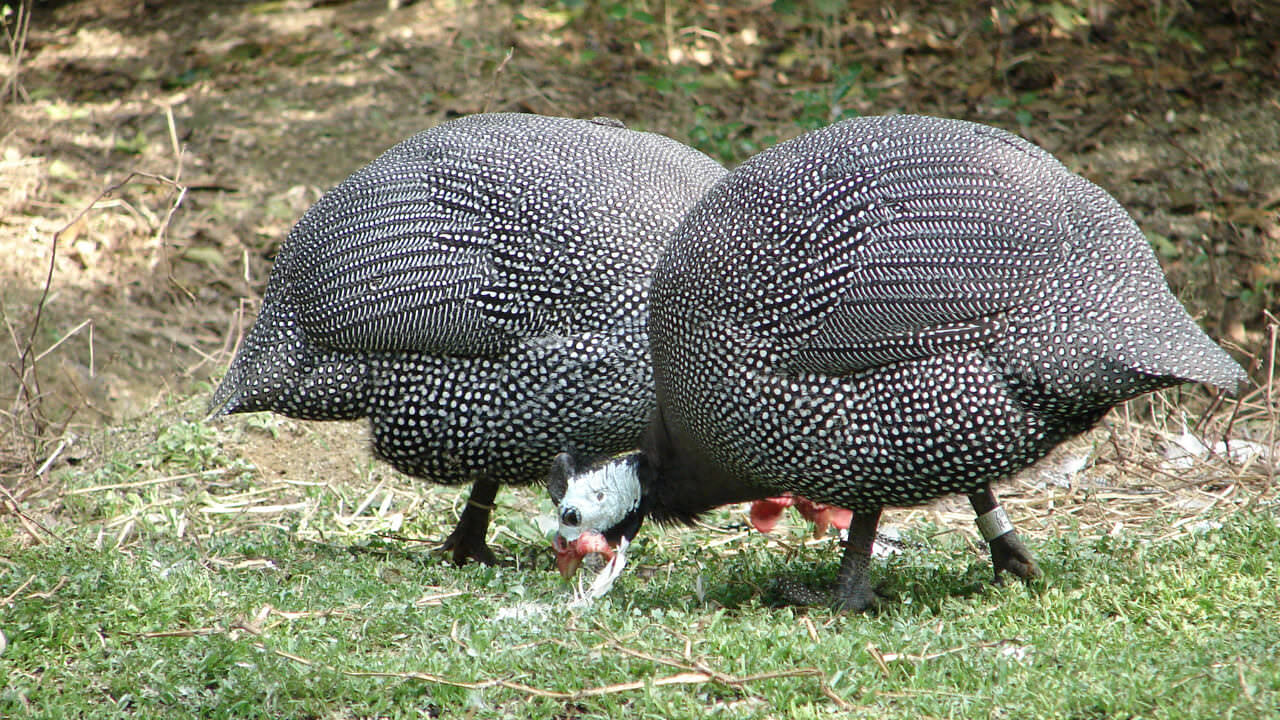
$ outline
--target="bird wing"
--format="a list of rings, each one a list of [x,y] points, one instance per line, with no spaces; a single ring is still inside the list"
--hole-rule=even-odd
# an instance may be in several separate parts
[[[281,253],[289,268],[279,285],[290,293],[299,323],[312,341],[335,349],[363,351],[412,351],[469,356],[494,356],[519,343],[564,336],[641,316],[622,299],[642,295],[648,276],[636,269],[651,268],[678,218],[724,170],[701,154],[660,136],[623,130],[617,123],[502,114],[473,116],[427,131],[396,146],[323,197],[298,223]]]
[[[793,343],[789,361],[792,370],[838,374],[975,346],[1002,329],[1006,312],[1035,296],[1041,278],[1060,259],[1063,244],[1072,233],[1062,190],[1065,168],[1039,149],[1007,133],[966,123],[943,125],[940,132],[899,134],[907,140],[870,143],[858,137],[859,150],[835,154],[836,160],[827,165],[796,230],[795,264],[789,297],[816,321],[792,322]]]
[[[518,227],[503,227],[504,217],[495,216],[491,208],[507,201],[503,198],[504,170],[501,162],[485,167],[436,146],[412,157],[382,157],[327,194],[296,224],[287,243],[290,280],[285,282],[305,333],[316,343],[337,349],[365,351],[416,351],[483,355],[509,344],[514,318],[486,314],[484,296],[501,291],[499,242],[525,230]],[[524,251],[536,255],[538,248],[530,244]]]

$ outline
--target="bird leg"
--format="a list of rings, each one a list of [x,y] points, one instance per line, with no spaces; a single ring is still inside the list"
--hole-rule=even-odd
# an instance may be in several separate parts
[[[871,513],[853,513],[848,527],[849,533],[838,577],[833,592],[820,591],[805,584],[789,579],[781,579],[778,586],[786,603],[802,606],[811,606],[827,604],[839,612],[852,611],[859,612],[880,607],[883,601],[870,584],[868,569],[880,514],[878,509]]]
[[[976,521],[984,538],[989,543],[994,571],[994,581],[997,585],[1003,581],[1002,572],[1007,571],[1025,581],[1033,580],[1042,574],[1029,550],[1024,546],[990,487],[986,486],[981,491],[967,496],[977,516]]]
[[[484,477],[474,482],[466,505],[453,532],[449,535],[439,549],[443,551],[452,550],[452,561],[459,566],[466,564],[471,559],[485,565],[495,565],[498,561],[485,542],[490,513],[500,484]]]
[[[882,601],[870,584],[868,569],[881,511],[877,509],[868,513],[854,512],[849,523],[848,537],[834,592],[834,604],[836,609],[842,611],[864,611],[879,606]]]

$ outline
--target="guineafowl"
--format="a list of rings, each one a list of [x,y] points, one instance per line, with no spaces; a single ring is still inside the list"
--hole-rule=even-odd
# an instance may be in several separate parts
[[[455,562],[495,560],[484,539],[499,484],[541,481],[557,452],[604,456],[634,447],[654,403],[645,332],[647,287],[657,258],[683,215],[726,170],[706,156],[667,137],[629,130],[605,117],[590,121],[517,114],[485,114],[451,121],[403,141],[324,195],[294,226],[275,260],[261,310],[211,402],[215,414],[271,410],[291,417],[320,420],[370,418],[374,453],[402,472],[442,484],[473,483],[470,498],[445,546]]]
[[[685,521],[714,506],[789,492],[854,511],[835,591],[835,605],[858,611],[878,602],[865,572],[882,507],[922,503],[946,494],[968,495],[991,551],[997,581],[1005,570],[1025,579],[1040,573],[989,487],[1040,458],[1061,441],[1092,427],[1115,403],[1181,382],[1202,382],[1236,392],[1248,382],[1244,370],[1202,332],[1170,292],[1153,252],[1135,223],[1109,194],[1070,171],[1043,150],[1002,130],[962,121],[915,116],[855,118],[777,145],[746,162],[714,187],[687,216],[654,273],[649,330],[658,404],[640,452],[582,466],[569,454],[556,458],[549,488],[561,507],[557,549],[570,570],[581,550],[632,538],[646,515],[660,522]]]

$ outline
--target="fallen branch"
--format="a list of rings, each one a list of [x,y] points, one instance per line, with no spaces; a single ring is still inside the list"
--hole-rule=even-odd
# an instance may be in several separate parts
[[[532,696],[569,701],[665,686],[712,684],[743,690],[750,684],[767,680],[792,677],[818,677],[822,693],[843,710],[854,707],[831,690],[822,671],[818,668],[808,667],[762,673],[745,676],[735,676],[720,672],[697,660],[682,661],[652,655],[623,646],[616,637],[609,636],[605,644],[623,654],[680,670],[669,675],[568,691],[552,690],[510,680],[496,678],[475,682],[462,681],[431,673],[347,670],[293,653],[269,647],[264,642],[253,642],[255,648],[306,666],[323,669],[350,677],[380,677],[413,680],[471,690],[481,690],[496,687],[504,688]],[[329,615],[346,616],[345,610],[333,610],[314,612],[284,612],[267,605],[262,607],[252,621],[236,623],[225,631],[234,639],[239,630],[260,637],[267,617],[277,615],[286,620]],[[159,631],[137,634],[145,638],[210,636],[224,631],[214,627],[203,627]],[[436,597],[446,597],[462,593],[442,593]],[[691,646],[686,642],[685,653],[687,658]]]

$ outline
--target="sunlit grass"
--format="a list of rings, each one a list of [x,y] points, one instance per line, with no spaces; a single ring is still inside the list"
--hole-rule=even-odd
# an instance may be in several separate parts
[[[444,536],[459,489],[426,488],[395,538],[382,537],[376,517],[410,508],[409,491],[374,474],[343,488],[303,488],[290,503],[265,491],[245,507],[270,508],[259,516],[207,513],[230,472],[236,497],[250,498],[255,473],[221,445],[227,434],[166,422],[173,430],[113,458],[102,473],[65,478],[81,507],[36,544],[23,532],[1,536],[0,627],[6,638],[0,716],[9,717],[565,717],[826,717],[833,711],[873,717],[1263,717],[1280,710],[1279,529],[1273,502],[1223,504],[1202,523],[1171,531],[1177,517],[1156,514],[1123,533],[1069,519],[1030,539],[1047,577],[1038,585],[988,585],[989,563],[968,535],[917,522],[904,526],[906,550],[874,566],[875,579],[898,600],[880,614],[841,616],[822,608],[779,607],[773,581],[779,574],[823,583],[834,576],[839,548],[831,541],[806,541],[795,524],[773,539],[743,529],[739,510],[714,512],[709,527],[666,532],[647,527],[633,549],[631,566],[611,593],[586,610],[573,611],[533,518],[551,507],[536,489],[505,490],[492,541],[506,566],[454,568],[428,545],[396,538]],[[85,477],[106,485],[112,468],[134,483],[184,472],[211,472],[205,493],[192,493],[191,478],[86,493]],[[363,504],[364,532],[336,532]],[[379,485],[393,496],[390,503],[360,501]],[[131,517],[135,529],[121,536],[122,519]]]

